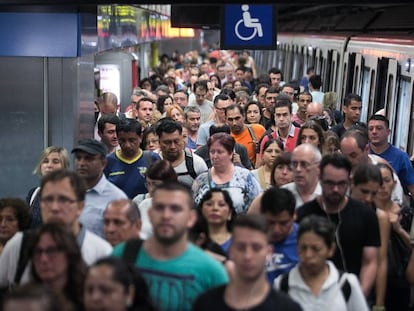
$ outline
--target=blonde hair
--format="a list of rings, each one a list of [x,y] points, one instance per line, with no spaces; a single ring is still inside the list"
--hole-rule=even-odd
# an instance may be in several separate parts
[[[338,98],[337,94],[334,92],[326,92],[323,97],[323,99],[322,104],[324,108],[328,108],[332,110],[332,111],[338,108],[336,107]]]
[[[69,155],[66,149],[62,147],[50,146],[43,150],[43,151],[40,157],[40,159],[35,168],[33,172],[33,174],[38,174],[36,175],[42,176],[41,173],[41,166],[44,161],[50,154],[55,152],[59,154],[59,158],[62,166],[62,169],[69,169],[70,164],[69,163]]]
[[[171,104],[173,105],[169,105],[166,110],[166,116],[171,118],[172,114],[172,111],[173,109],[177,109],[183,117],[183,120],[185,120],[185,115],[183,109],[177,104]]]

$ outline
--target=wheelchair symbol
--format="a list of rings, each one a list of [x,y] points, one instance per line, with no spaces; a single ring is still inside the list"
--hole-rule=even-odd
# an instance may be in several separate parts
[[[243,12],[242,17],[235,25],[235,33],[237,37],[241,40],[246,41],[248,41],[252,39],[257,35],[259,36],[257,37],[263,37],[263,33],[262,26],[258,18],[252,18],[249,11],[249,6],[247,5],[242,5],[241,8]],[[251,34],[245,34],[246,31],[242,32],[242,35],[239,30],[239,29],[242,24],[244,28],[249,29],[253,29]]]

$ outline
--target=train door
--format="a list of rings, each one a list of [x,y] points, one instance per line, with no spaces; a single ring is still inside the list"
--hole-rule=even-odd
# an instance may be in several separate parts
[[[395,130],[393,142],[396,147],[401,149],[407,151],[408,142],[411,131],[411,124],[412,104],[412,88],[411,79],[408,77],[401,77],[399,83],[397,104],[396,111],[396,117],[393,128],[395,128]]]
[[[362,55],[360,54],[355,54],[354,70],[353,79],[352,93],[354,93],[360,95],[362,91],[362,74],[361,72],[364,65],[364,59]]]
[[[294,57],[293,66],[292,79],[295,79],[300,80],[301,76],[302,78],[303,66],[303,60],[301,52],[301,47],[299,46],[295,46],[295,50]]]
[[[399,81],[398,80],[400,69],[398,63],[395,59],[383,58],[380,61],[383,72],[379,78],[383,81],[379,84],[384,85],[383,91],[383,108],[385,108],[385,114],[390,121],[391,135],[391,142],[393,145],[397,135],[397,132],[404,131],[408,128],[409,124],[404,127],[403,128],[403,124],[399,124],[398,115],[406,113],[408,112],[403,110],[410,106],[405,102],[399,102],[397,93]]]
[[[337,50],[333,50],[332,53],[332,59],[331,72],[329,82],[330,80],[329,90],[333,91],[337,93],[338,93],[338,86],[340,71],[340,54]]]
[[[284,65],[283,74],[285,82],[291,81],[292,77],[293,62],[295,50],[295,45],[291,44],[287,46],[287,53]]]
[[[373,68],[366,66],[363,68],[362,79],[362,90],[361,94],[362,100],[362,108],[360,120],[364,122],[368,120],[369,116],[374,113],[375,99],[375,90],[376,72],[376,68]]]
[[[343,100],[346,96],[347,94],[352,93],[355,63],[356,53],[345,53],[344,58],[344,64],[342,82],[343,80],[341,98],[343,102]]]
[[[323,60],[322,53],[321,49],[317,48],[318,49],[314,50],[315,63],[314,68],[315,66],[315,73],[320,74],[323,78]]]
[[[378,61],[376,57],[370,56],[364,57],[364,65],[361,72],[361,92],[360,94],[362,98],[362,108],[360,120],[363,122],[366,122],[371,114],[373,114],[374,110],[375,86],[377,67]]]

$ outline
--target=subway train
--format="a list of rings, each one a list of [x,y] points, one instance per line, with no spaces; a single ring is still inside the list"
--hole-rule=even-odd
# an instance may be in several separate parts
[[[366,122],[370,115],[381,109],[385,109],[385,114],[389,118],[391,130],[390,142],[412,156],[414,149],[414,131],[413,127],[414,99],[413,89],[414,67],[414,36],[404,36],[366,35],[354,36],[336,33],[332,35],[316,35],[308,33],[278,33],[277,50],[267,51],[252,51],[252,56],[255,60],[258,72],[265,72],[273,66],[282,69],[284,81],[300,80],[308,67],[313,66],[316,73],[321,75],[323,84],[322,91],[335,91],[338,96],[337,106],[340,110],[344,96],[350,92],[360,94],[364,102],[361,114],[361,121]]]

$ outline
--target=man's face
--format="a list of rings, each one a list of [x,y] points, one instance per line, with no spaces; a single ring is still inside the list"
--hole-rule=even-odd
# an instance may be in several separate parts
[[[141,136],[140,136],[134,132],[119,132],[118,135],[118,139],[119,145],[121,149],[122,156],[128,159],[131,159],[137,156],[139,152],[141,141]]]
[[[169,161],[174,161],[178,159],[182,153],[184,148],[184,140],[182,136],[183,135],[180,135],[178,130],[174,131],[176,132],[170,133],[163,132],[159,138],[161,151],[164,158]]]
[[[225,109],[230,105],[230,101],[228,100],[220,100],[220,98],[214,106],[215,112],[215,113],[219,122],[221,123],[225,123],[226,122]]]
[[[55,221],[62,222],[71,227],[79,217],[84,206],[84,201],[78,201],[75,192],[70,183],[69,178],[65,178],[55,182],[49,182],[45,184],[42,190],[40,201],[40,206],[43,223],[49,223]]]
[[[279,108],[275,108],[274,116],[276,127],[279,129],[285,129],[290,128],[291,124],[291,114],[288,107],[277,107]]]
[[[270,93],[268,92],[265,96],[265,100],[264,107],[270,112],[271,112],[275,109],[274,108],[276,101],[276,97],[279,95],[276,93]]]
[[[149,210],[149,216],[153,229],[154,236],[157,241],[165,245],[172,245],[183,239],[186,239],[186,234],[188,230],[194,223],[196,219],[196,215],[190,206],[190,202],[191,198],[189,198],[187,193],[180,191],[172,191],[160,189],[155,191],[152,201],[152,206]]]
[[[237,134],[241,133],[244,129],[244,116],[240,113],[239,109],[233,109],[227,111],[226,118],[227,122],[230,127],[232,133]]]
[[[388,143],[388,137],[390,133],[390,129],[386,128],[385,122],[384,122],[380,120],[370,120],[368,123],[368,134],[370,143],[375,146],[380,146]]]
[[[281,93],[288,95],[291,102],[293,103],[294,101],[294,89],[291,87],[287,86],[282,88]]]
[[[292,229],[295,219],[294,215],[290,215],[288,211],[285,210],[275,215],[268,213],[264,214],[265,217],[269,225],[269,237],[270,241],[276,243],[284,241],[289,235]]]
[[[98,154],[99,155],[93,155],[83,151],[75,151],[75,161],[74,161],[76,173],[81,177],[88,183],[92,183],[99,180],[103,173],[106,163],[106,159],[102,158],[102,156]]]
[[[214,93],[214,86],[212,82],[210,81],[208,81],[207,84],[207,92],[206,97],[209,101],[213,101]]]
[[[244,71],[240,70],[236,70],[235,72],[235,76],[236,80],[241,81],[244,79]]]
[[[116,124],[106,123],[105,122],[103,131],[98,133],[100,137],[102,142],[109,148],[114,148],[118,146],[118,141],[116,133]]]
[[[270,73],[269,77],[270,77],[271,86],[275,87],[279,87],[279,85],[281,81],[281,75],[279,72],[278,74]]]
[[[104,213],[104,231],[105,239],[113,246],[118,244],[129,239],[138,237],[141,225],[140,221],[134,223],[129,220],[127,216],[128,211],[129,207],[129,202],[126,200],[119,201],[111,203],[107,208]]]
[[[229,250],[229,255],[235,266],[237,276],[243,280],[249,282],[254,282],[263,276],[267,257],[271,255],[272,249],[267,240],[267,236],[262,232],[243,227],[236,227],[233,232],[232,238],[233,240]]]
[[[266,107],[266,101],[267,103],[265,94],[266,93],[267,89],[266,87],[261,87],[258,91],[257,98],[258,102],[262,104],[263,107]]]
[[[207,95],[207,91],[203,88],[201,88],[197,87],[195,93],[196,101],[198,105],[202,105],[204,101],[205,100]]]
[[[315,161],[315,157],[311,149],[303,149],[299,148],[292,152],[292,156],[291,165],[294,177],[294,181],[297,187],[308,187],[314,184],[315,180],[319,180],[319,168],[318,166],[319,162]]]
[[[99,106],[99,110],[102,115],[111,114],[116,114],[117,112],[118,107],[109,103],[101,103]]]
[[[344,199],[348,189],[349,183],[349,177],[348,173],[345,169],[341,168],[337,168],[329,163],[328,165],[324,167],[321,178],[322,190],[322,194],[324,201],[328,204],[332,206],[339,206]]]
[[[226,74],[225,69],[225,67],[223,66],[219,66],[216,71],[218,76],[219,76],[220,79],[224,79]]]
[[[181,107],[187,107],[188,104],[187,95],[181,92],[176,92],[173,97],[174,97],[174,101]]]
[[[196,112],[188,112],[187,114],[186,125],[187,129],[191,132],[194,133],[198,131],[200,124],[200,120],[201,114]]]
[[[152,102],[148,101],[141,101],[139,105],[139,107],[137,111],[138,119],[148,123],[151,121],[153,110],[153,106]]]
[[[359,121],[362,107],[362,103],[354,100],[351,100],[349,106],[343,106],[343,111],[345,114],[345,118],[350,121],[350,122],[355,123]]]
[[[368,161],[368,157],[367,150],[361,150],[358,146],[355,138],[351,137],[347,137],[343,138],[340,144],[341,153],[344,155],[351,161],[352,167],[354,169],[360,164],[369,162]]]
[[[306,114],[306,110],[308,105],[312,102],[311,95],[303,94],[301,95],[299,95],[298,102],[298,112],[303,113],[301,114]]]

